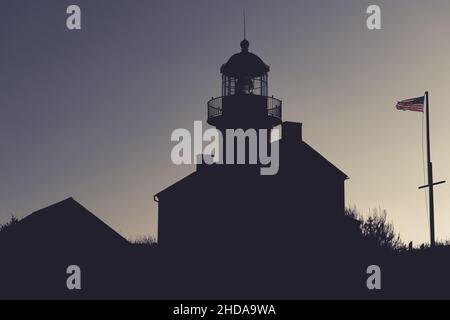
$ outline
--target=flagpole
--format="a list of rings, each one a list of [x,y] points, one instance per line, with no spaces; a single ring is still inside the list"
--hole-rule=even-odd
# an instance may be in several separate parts
[[[426,104],[426,126],[427,148],[428,174],[429,199],[430,227],[430,244],[431,248],[435,248],[435,233],[434,210],[434,191],[433,174],[433,170],[431,158],[430,135],[430,123],[429,100],[429,91],[425,92]]]

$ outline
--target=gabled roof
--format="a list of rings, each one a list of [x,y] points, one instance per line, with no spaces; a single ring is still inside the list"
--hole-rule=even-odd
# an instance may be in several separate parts
[[[213,165],[208,168],[204,170],[198,170],[192,173],[164,189],[155,195],[155,200],[158,201],[160,196],[164,196],[166,194],[180,190],[185,187],[188,188],[192,185],[198,185],[198,179],[209,178],[214,181],[214,179],[219,179],[214,182],[220,183],[220,179],[228,179],[228,174],[216,175],[212,167],[219,166],[222,165]],[[291,151],[294,153],[300,151],[306,153],[311,160],[315,162],[319,166],[326,168],[327,172],[331,172],[335,175],[340,179],[345,180],[349,177],[342,171],[335,166],[323,156],[318,152],[306,143],[302,141],[299,141],[289,147],[295,148]],[[280,165],[284,165],[281,162]],[[221,169],[220,167],[215,169]]]
[[[320,162],[324,164],[326,166],[333,170],[344,179],[349,179],[348,175],[346,174],[338,168],[327,159],[323,156],[317,151],[308,144],[304,142],[302,142],[302,144],[306,151],[308,152]]]
[[[18,222],[0,234],[0,244],[13,245],[43,245],[51,247],[62,247],[78,248],[101,247],[110,248],[130,244],[127,240],[73,199],[69,198],[33,213]]]
[[[194,172],[172,184],[159,192],[154,196],[155,201],[156,201],[160,200],[158,198],[163,195],[171,192],[183,186],[189,185],[190,182],[193,182],[193,180],[197,179],[199,172],[200,171],[196,171]]]

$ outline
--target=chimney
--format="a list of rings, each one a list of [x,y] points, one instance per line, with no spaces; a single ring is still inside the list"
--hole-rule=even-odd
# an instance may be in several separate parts
[[[282,140],[286,142],[291,142],[298,143],[302,141],[302,123],[294,122],[283,122],[282,127]]]

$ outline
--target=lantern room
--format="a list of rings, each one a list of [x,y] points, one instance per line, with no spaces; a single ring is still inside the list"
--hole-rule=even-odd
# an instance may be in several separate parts
[[[228,62],[221,67],[222,79],[222,96],[229,96],[241,94],[267,96],[268,94],[268,73],[270,69],[257,55],[249,52],[249,41],[244,39],[241,43],[241,52],[234,55],[230,58]]]
[[[262,59],[249,51],[250,42],[245,39],[240,44],[241,52],[234,54],[220,69],[222,76],[222,96],[216,98],[212,98],[208,103],[208,123],[218,128],[252,128],[259,129],[266,128],[270,129],[281,124],[281,116],[282,102],[272,96],[268,97],[268,73],[270,70],[269,66],[264,63]]]

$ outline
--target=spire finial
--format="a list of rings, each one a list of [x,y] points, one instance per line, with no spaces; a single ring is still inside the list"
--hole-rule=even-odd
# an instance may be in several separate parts
[[[240,45],[243,52],[248,52],[249,46],[250,45],[248,40],[246,38],[246,20],[245,7],[243,10],[243,17],[244,35],[244,40],[242,40]]]
[[[243,18],[244,34],[244,40],[246,40],[246,16],[245,7],[243,10]]]

